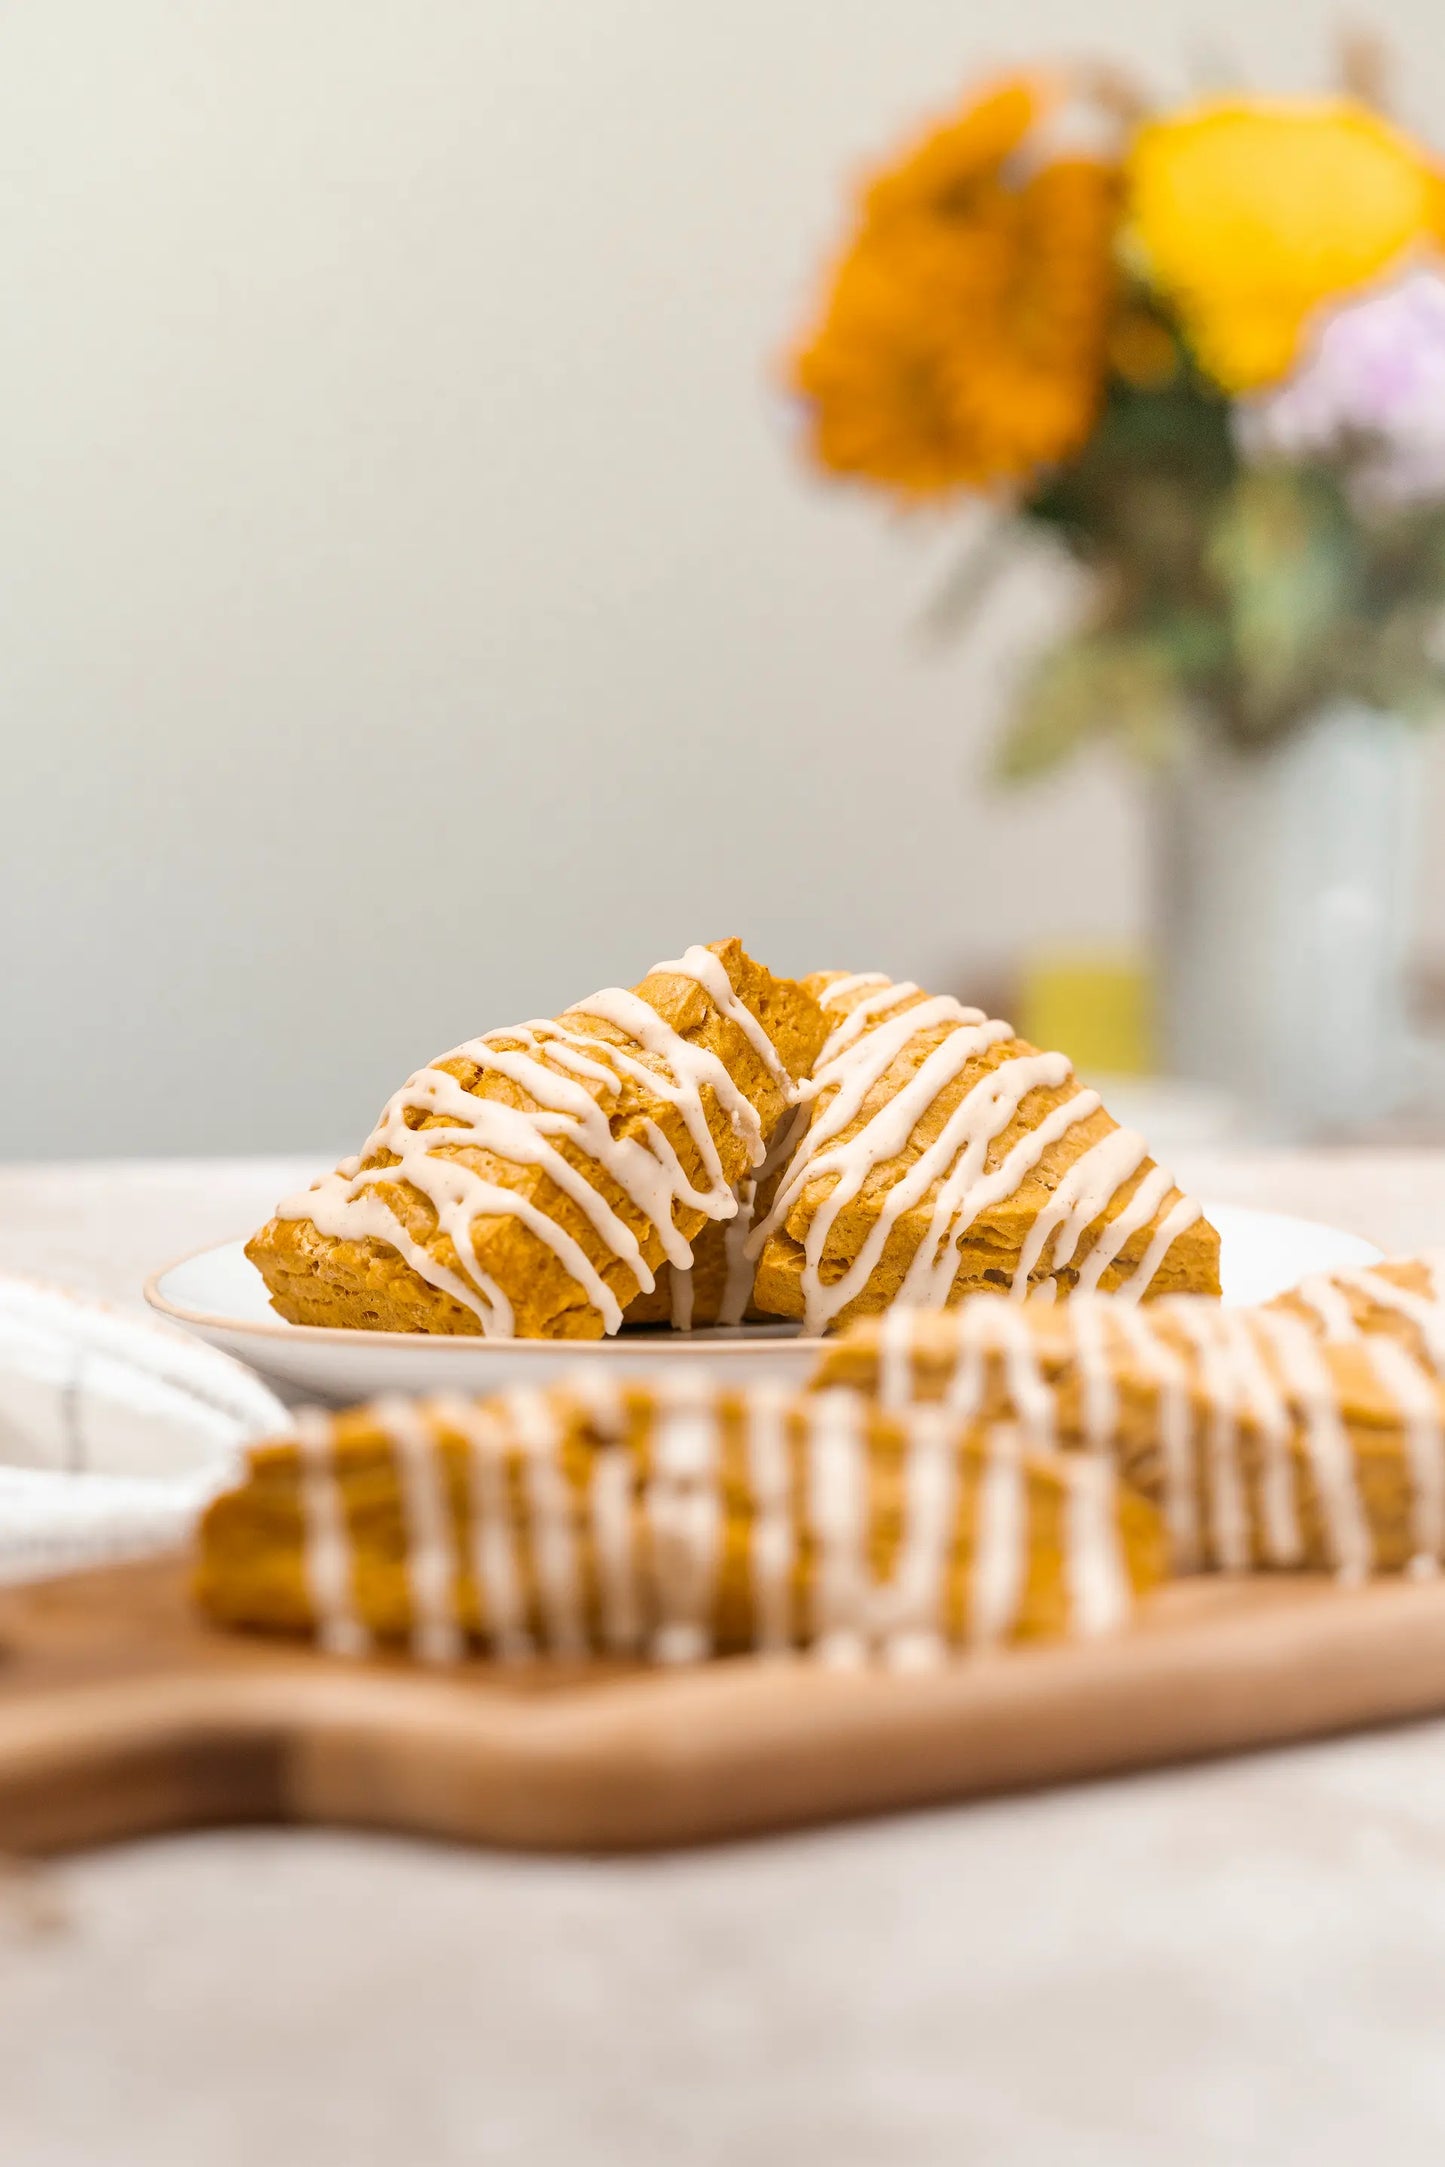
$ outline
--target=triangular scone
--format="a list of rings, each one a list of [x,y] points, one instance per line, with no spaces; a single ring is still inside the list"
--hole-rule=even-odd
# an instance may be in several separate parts
[[[1331,1343],[1276,1305],[1235,1311],[1207,1298],[1177,1297],[1138,1309],[1113,1298],[1081,1295],[1064,1305],[1012,1304],[981,1294],[944,1315],[901,1309],[861,1321],[837,1339],[818,1365],[815,1388],[862,1390],[888,1411],[938,1401],[962,1419],[1015,1422],[1036,1449],[1071,1448],[1112,1460],[1127,1483],[1161,1505],[1176,1569],[1326,1568],[1353,1579],[1370,1572],[1432,1571],[1445,1562],[1445,1390],[1436,1376],[1386,1332]]]
[[[384,1402],[343,1415],[301,1415],[295,1438],[254,1449],[240,1484],[209,1507],[202,1526],[195,1588],[206,1610],[228,1625],[315,1633],[338,1654],[401,1641],[422,1659],[449,1660],[474,1647],[515,1659],[537,1653],[572,1658],[594,1651],[682,1662],[734,1651],[807,1647],[827,1662],[936,1660],[946,1648],[1102,1631],[1123,1622],[1136,1593],[1162,1577],[1164,1544],[1157,1509],[1119,1483],[1107,1460],[1023,1450],[1016,1431],[968,1427],[933,1407],[887,1417],[854,1393],[791,1395],[768,1386],[725,1390],[700,1377],[672,1390],[595,1378],[589,1389],[522,1390],[481,1401]]]
[[[808,981],[834,1025],[807,1084],[796,1144],[768,1217],[750,1238],[758,1258],[754,1298],[770,1313],[802,1319],[808,1332],[828,1330],[893,1304],[940,1309],[979,1289],[1053,1295],[1097,1287],[1136,1300],[1179,1290],[1218,1294],[1218,1234],[1148,1155],[1143,1139],[1115,1123],[1063,1054],[1040,1052],[979,1011],[877,975],[822,974]]]
[[[736,1184],[756,1165],[818,1047],[823,1025],[814,996],[756,964],[733,938],[658,966],[633,990],[607,989],[551,1020],[488,1032],[417,1072],[391,1100],[361,1154],[283,1206],[247,1247],[281,1315],[299,1324],[492,1336],[594,1338],[617,1329],[628,1300],[649,1286],[665,1256],[686,1265],[694,1238],[707,1223],[736,1215]]]
[[[1294,1315],[1327,1340],[1340,1343],[1379,1337],[1394,1340],[1438,1375],[1445,1376],[1445,1250],[1380,1261],[1357,1269],[1312,1275],[1267,1306]]]

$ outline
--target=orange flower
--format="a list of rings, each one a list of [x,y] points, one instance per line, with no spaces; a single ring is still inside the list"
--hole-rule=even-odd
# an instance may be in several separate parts
[[[878,172],[863,195],[864,222],[875,228],[898,216],[966,217],[975,204],[980,187],[996,180],[1001,167],[1021,146],[1048,106],[1056,102],[1052,87],[1043,77],[1007,77],[979,96],[955,118],[925,135],[900,161]]]
[[[1112,241],[1117,211],[1117,173],[1099,161],[1071,156],[1016,172],[1012,165],[1045,104],[1045,87],[1021,78],[1001,85],[923,142],[867,189],[859,230],[836,272],[821,324],[794,361],[794,381],[809,403],[812,448],[819,463],[833,472],[866,478],[911,498],[1016,481],[1080,448],[1099,408],[1113,286]]]

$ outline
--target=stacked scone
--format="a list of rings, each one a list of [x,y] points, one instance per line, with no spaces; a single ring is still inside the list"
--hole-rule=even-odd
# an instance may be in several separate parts
[[[1169,1570],[1326,1567],[1342,1574],[1429,1568],[1445,1553],[1445,1320],[1430,1259],[1316,1282],[1262,1311],[1220,1307],[1216,1233],[1058,1054],[1041,1053],[977,1011],[870,974],[777,979],[730,940],[685,956],[548,1020],[486,1034],[417,1072],[389,1104],[362,1153],[281,1209],[248,1250],[287,1319],[377,1329],[596,1340],[628,1324],[789,1317],[829,1338],[809,1392],[722,1388],[704,1376],[621,1383],[600,1370],[557,1389],[302,1416],[293,1436],[253,1452],[245,1479],[211,1508],[202,1532],[198,1592],[228,1624],[317,1634],[331,1649],[694,1660],[716,1652],[809,1648],[831,1662],[936,1660],[947,1648],[1109,1629]]]

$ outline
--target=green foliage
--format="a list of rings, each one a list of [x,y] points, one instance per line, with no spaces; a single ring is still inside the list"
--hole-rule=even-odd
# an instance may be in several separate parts
[[[1241,746],[1267,745],[1332,700],[1351,699],[1424,719],[1445,704],[1445,505],[1404,511],[1363,506],[1349,455],[1331,466],[1243,465],[1236,447],[1228,402],[1186,366],[1161,389],[1113,385],[1094,436],[1076,461],[1047,478],[1020,509],[1026,521],[1061,544],[1092,577],[1092,599],[1084,624],[1041,659],[1024,687],[995,766],[1001,779],[1023,781],[1059,764],[1088,743],[1106,740],[1143,759],[1158,758],[1185,715],[1201,716]]]
[[[1176,700],[1166,653],[1149,637],[1099,631],[1080,633],[1043,656],[1016,702],[1013,726],[1000,748],[995,768],[1000,781],[1028,781],[1064,762],[1089,740],[1108,737],[1143,759],[1157,759],[1167,747]]]

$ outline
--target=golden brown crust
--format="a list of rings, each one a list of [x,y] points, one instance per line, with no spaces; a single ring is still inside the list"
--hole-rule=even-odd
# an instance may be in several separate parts
[[[1338,1567],[1340,1508],[1357,1495],[1373,1571],[1403,1572],[1422,1551],[1439,1556],[1443,1544],[1422,1543],[1420,1500],[1405,1411],[1363,1343],[1320,1344],[1326,1403],[1337,1414],[1347,1455],[1342,1492],[1332,1500],[1321,1491],[1320,1475],[1332,1456],[1318,1448],[1311,1427],[1313,1404],[1295,1388],[1269,1337],[1255,1335],[1258,1357],[1284,1405],[1286,1513],[1298,1519],[1300,1548],[1292,1558],[1277,1554],[1279,1469],[1254,1396],[1218,1389],[1179,1313],[1194,1305],[1204,1325],[1220,1315],[1212,1303],[1168,1305],[1141,1318],[1185,1380],[1187,1481],[1200,1552],[1179,1564]],[[969,1309],[919,1314],[891,1322],[892,1348],[885,1352],[883,1320],[863,1319],[829,1347],[814,1376],[813,1389],[847,1388],[875,1395],[888,1366],[891,1390],[928,1404],[956,1392],[963,1339],[970,1329]],[[1015,1327],[1026,1336],[1028,1357],[1019,1365],[993,1344],[981,1364],[980,1420],[1032,1420],[1018,1381],[1037,1376],[1045,1386],[1051,1437],[1063,1450],[1083,1449],[1089,1434],[1077,1304],[1056,1310],[1030,1303],[1014,1310]],[[1105,1446],[1126,1483],[1165,1506],[1170,1485],[1165,1408],[1158,1375],[1105,1315],[1101,1327],[1113,1413]],[[1418,1388],[1434,1400],[1436,1420],[1445,1433],[1445,1392],[1421,1371]],[[1233,1525],[1242,1555],[1225,1555]],[[1270,1482],[1275,1482],[1275,1523],[1270,1523]],[[1247,1331],[1251,1312],[1238,1313]]]
[[[296,1444],[283,1441],[252,1450],[244,1479],[207,1509],[200,1533],[194,1585],[203,1608],[227,1625],[291,1632],[310,1631],[317,1623],[307,1572],[300,1460]],[[661,1614],[656,1507],[658,1396],[640,1385],[618,1389],[615,1416],[600,1423],[595,1405],[559,1389],[544,1395],[566,1506],[583,1635],[594,1650],[610,1644],[595,1528],[598,1468],[621,1449],[627,1461],[626,1511],[637,1578],[639,1645],[647,1646]],[[418,1409],[431,1442],[455,1568],[450,1608],[471,1644],[486,1648],[506,1621],[493,1614],[475,1569],[484,1510],[477,1486],[478,1421],[495,1444],[505,1505],[488,1525],[509,1544],[520,1590],[521,1623],[539,1648],[548,1646],[551,1613],[538,1562],[528,1466],[537,1444],[507,1426],[507,1400],[475,1403],[470,1436],[441,1404]],[[387,1644],[404,1639],[416,1628],[405,1499],[395,1445],[378,1413],[363,1408],[335,1418],[331,1456],[350,1555],[350,1584],[356,1612],[371,1634]],[[715,1535],[699,1522],[709,1578],[703,1616],[708,1642],[719,1653],[752,1647],[759,1630],[756,1537],[760,1506],[749,1442],[751,1395],[718,1391],[711,1404],[717,1424]],[[1058,1636],[1074,1624],[1075,1476],[1098,1472],[1054,1455],[1023,1455],[1017,1607],[1003,1630],[1016,1640]],[[785,1589],[786,1639],[802,1645],[818,1632],[819,1539],[808,1501],[815,1403],[799,1398],[781,1404],[793,1555]],[[864,1409],[861,1413],[867,1487],[866,1570],[881,1584],[894,1573],[906,1522],[905,1481],[911,1443],[909,1422]],[[971,1638],[981,1485],[995,1447],[979,1432],[960,1437],[956,1454],[958,1477],[939,1621],[946,1639]],[[1163,1534],[1155,1507],[1120,1486],[1110,1499],[1111,1544],[1135,1595],[1158,1582],[1164,1570]]]
[[[323,1233],[310,1219],[276,1217],[250,1241],[246,1253],[262,1273],[279,1314],[298,1324],[450,1334],[476,1334],[482,1327],[476,1311],[422,1276],[388,1241],[368,1235],[357,1240]],[[550,1246],[518,1217],[498,1215],[473,1222],[474,1264],[508,1296],[518,1337],[597,1338],[605,1319]],[[634,990],[679,1036],[717,1056],[770,1131],[785,1109],[785,1094],[746,1034],[691,977],[654,971]],[[791,981],[775,979],[733,939],[712,946],[739,1000],[761,1022],[789,1075],[805,1074],[821,1039],[824,1022],[815,1002]],[[616,1299],[624,1305],[637,1287],[631,1269],[612,1253],[579,1205],[536,1166],[520,1165],[478,1146],[464,1146],[453,1155],[474,1172],[532,1203],[577,1243]],[[621,1089],[607,1100],[613,1136],[639,1137],[653,1126],[665,1136],[691,1179],[701,1176],[699,1153],[674,1103],[632,1075],[623,1075]],[[375,1185],[400,1228],[446,1271],[468,1278],[468,1267],[425,1196],[405,1182]],[[610,1175],[569,1138],[553,1138],[557,1150],[599,1192],[635,1237],[647,1264],[654,1269],[663,1261],[662,1236]],[[531,1111],[537,1103],[512,1079],[455,1054],[434,1064],[476,1097]],[[709,1132],[729,1182],[746,1172],[747,1146],[707,1085],[701,1094]],[[629,1035],[604,1019],[589,1017],[584,1002],[561,1019],[657,1068]],[[679,1203],[673,1223],[691,1240],[707,1222],[704,1214]],[[449,1126],[445,1116],[429,1115],[418,1125],[429,1129]],[[583,1080],[585,1088],[600,1102],[603,1087]],[[395,1163],[393,1155],[380,1154],[369,1165]]]
[[[1445,1303],[1440,1292],[1445,1281],[1445,1252],[1427,1252],[1412,1256],[1387,1259],[1353,1271],[1314,1275],[1266,1305],[1273,1311],[1293,1317],[1326,1338],[1381,1335],[1398,1343],[1410,1355],[1438,1373],[1445,1372]]]
[[[1063,1179],[1086,1151],[1119,1128],[1102,1106],[1050,1144],[1012,1192],[981,1212],[956,1243],[957,1267],[946,1299],[949,1306],[980,1290],[1009,1287],[1029,1232]],[[856,1195],[837,1213],[824,1242],[820,1268],[824,1285],[841,1280],[876,1226],[887,1197],[941,1133],[966,1096],[1008,1061],[1037,1053],[1026,1041],[1011,1037],[983,1049],[940,1089],[913,1127],[903,1151],[871,1168]],[[754,1297],[769,1313],[797,1318],[805,1316],[805,1244],[816,1214],[834,1189],[837,1176],[826,1171],[805,1181],[781,1224],[770,1234],[759,1260]],[[863,1289],[828,1323],[831,1330],[890,1307],[926,1234],[943,1179],[940,1175],[912,1207],[901,1212]],[[1219,1293],[1219,1237],[1202,1216],[1175,1238],[1149,1282],[1146,1299],[1177,1292]],[[918,1031],[874,1084],[837,1141],[851,1141],[898,1095],[957,1026],[943,1023]],[[1147,1157],[1091,1224],[1067,1266],[1053,1270],[1046,1255],[1029,1274],[1030,1287],[1051,1278],[1062,1295],[1072,1291],[1092,1249],[1156,1169]],[[1039,1085],[1027,1092],[1007,1126],[989,1143],[984,1170],[994,1171],[1014,1147],[1082,1088],[1072,1076],[1062,1086]],[[1173,1186],[1144,1224],[1132,1234],[1097,1280],[1100,1291],[1116,1290],[1141,1265],[1158,1228],[1183,1197]],[[841,974],[823,972],[802,983],[819,995]],[[862,996],[857,993],[826,1012],[835,1024]],[[831,1095],[825,1091],[815,1105],[814,1121],[825,1114]],[[920,1005],[928,997],[921,993],[889,1012]]]

